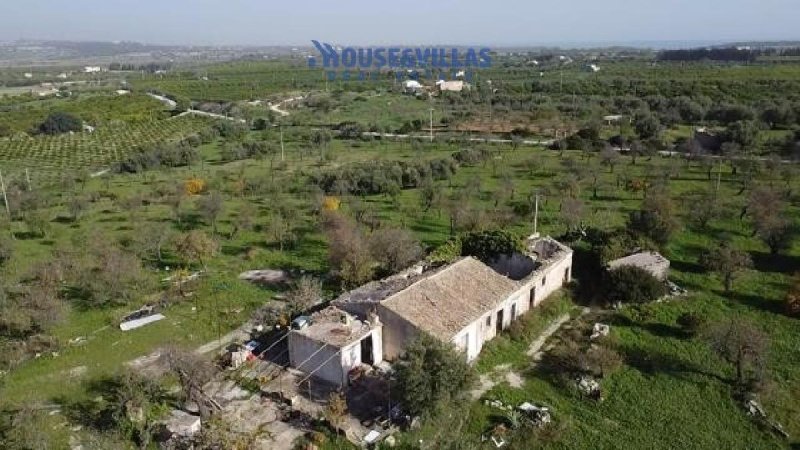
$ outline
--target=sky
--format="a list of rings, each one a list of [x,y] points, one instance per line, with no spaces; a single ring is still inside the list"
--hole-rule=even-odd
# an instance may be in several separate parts
[[[652,42],[658,41],[709,42],[752,40],[800,40],[800,7],[797,0],[535,0],[405,0],[391,3],[366,0],[281,0],[76,0],[66,3],[61,0],[2,0],[4,4],[0,10],[0,41],[31,39],[116,41],[120,40],[167,44],[218,45],[309,45],[311,39],[340,44],[363,45],[408,44],[447,44],[492,46]]]

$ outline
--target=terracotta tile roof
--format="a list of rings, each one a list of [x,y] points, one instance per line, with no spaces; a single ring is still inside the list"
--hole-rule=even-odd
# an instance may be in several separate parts
[[[427,333],[444,340],[449,340],[468,325],[496,307],[518,288],[518,283],[500,274],[473,257],[466,257],[418,281],[385,299],[381,304]]]

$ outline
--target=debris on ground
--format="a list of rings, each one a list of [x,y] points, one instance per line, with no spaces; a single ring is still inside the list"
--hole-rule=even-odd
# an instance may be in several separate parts
[[[744,403],[745,410],[748,415],[769,425],[771,429],[780,435],[785,438],[789,438],[790,436],[780,423],[770,420],[763,406],[754,398],[749,398]]]
[[[593,327],[591,337],[590,335],[590,340],[594,340],[608,336],[610,332],[610,326],[606,324],[600,323],[595,323]]]
[[[596,400],[602,400],[602,393],[600,385],[596,380],[590,377],[586,376],[581,376],[576,380],[579,391],[584,395]]]
[[[525,402],[518,406],[518,409],[527,415],[527,417],[535,427],[540,428],[551,423],[552,421],[551,413],[549,408],[542,406],[537,406],[529,402]]]
[[[82,345],[86,343],[88,339],[84,336],[79,336],[68,340],[69,345]]]
[[[239,275],[239,279],[262,285],[275,285],[287,283],[291,280],[288,272],[282,270],[266,269],[260,270],[252,270],[244,272]]]
[[[138,328],[157,321],[163,320],[166,317],[156,311],[156,307],[152,305],[147,305],[137,310],[130,313],[121,319],[119,327],[122,331],[127,331]]]
[[[687,294],[688,291],[671,281],[667,281],[666,283],[668,291],[670,296],[681,296]]]
[[[163,422],[166,432],[171,436],[175,435],[183,437],[188,437],[192,436],[200,431],[202,427],[201,418],[198,416],[190,414],[180,410],[173,410],[168,417]]]

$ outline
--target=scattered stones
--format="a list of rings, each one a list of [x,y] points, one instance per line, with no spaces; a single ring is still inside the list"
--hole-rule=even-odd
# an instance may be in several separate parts
[[[581,376],[576,380],[579,391],[583,394],[593,399],[598,400],[602,400],[602,393],[600,385],[597,381],[590,377],[585,376]]]
[[[788,439],[791,436],[785,430],[781,424],[768,418],[767,414],[763,407],[758,401],[753,398],[750,398],[744,401],[743,405],[747,414],[752,417],[769,425],[772,430],[781,436]]]
[[[524,381],[521,376],[517,372],[510,371],[506,373],[506,380],[512,388],[522,388]]]
[[[252,270],[244,272],[239,275],[239,279],[252,282],[252,283],[266,285],[276,285],[286,283],[290,281],[290,277],[288,273],[282,270],[265,269],[261,270]]]
[[[667,285],[668,291],[670,296],[681,296],[687,294],[688,291],[671,281],[667,281]]]
[[[85,344],[87,342],[87,338],[84,336],[79,336],[74,338],[73,338],[68,341],[69,344],[77,346]]]
[[[88,371],[88,367],[84,365],[82,366],[78,366],[73,368],[69,370],[68,375],[69,377],[76,378],[84,376]]]
[[[610,326],[606,324],[600,323],[595,323],[593,327],[591,337],[590,335],[590,340],[594,340],[602,338],[608,336],[610,332]]]
[[[542,406],[537,406],[529,402],[525,402],[518,407],[519,410],[526,414],[534,426],[540,428],[552,422],[551,412],[549,408]]]

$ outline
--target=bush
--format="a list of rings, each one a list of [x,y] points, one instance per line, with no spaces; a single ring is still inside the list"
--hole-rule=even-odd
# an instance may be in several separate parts
[[[677,323],[685,333],[689,336],[694,336],[698,334],[703,328],[706,322],[704,318],[697,314],[689,312],[690,313],[685,313],[678,317]]]
[[[406,352],[396,365],[397,387],[394,392],[405,410],[414,415],[430,412],[439,403],[454,398],[467,389],[473,380],[473,369],[467,362],[463,354],[459,353],[450,345],[428,335],[422,334],[406,347]]]
[[[612,303],[620,302],[625,303],[646,303],[658,299],[666,294],[666,288],[663,282],[659,280],[646,270],[635,266],[622,266],[608,271],[606,296],[608,301]]]
[[[62,112],[56,112],[49,115],[42,124],[39,125],[39,133],[53,135],[73,131],[81,131],[83,128],[83,122],[75,116]]]
[[[510,255],[524,250],[522,241],[519,236],[504,230],[497,230],[493,231],[487,231],[468,233],[461,238],[462,245],[461,256],[473,256],[485,262],[491,261],[501,255]]]
[[[0,238],[0,267],[1,267],[10,261],[13,255],[13,249],[14,251],[13,245],[10,239],[4,238]]]

